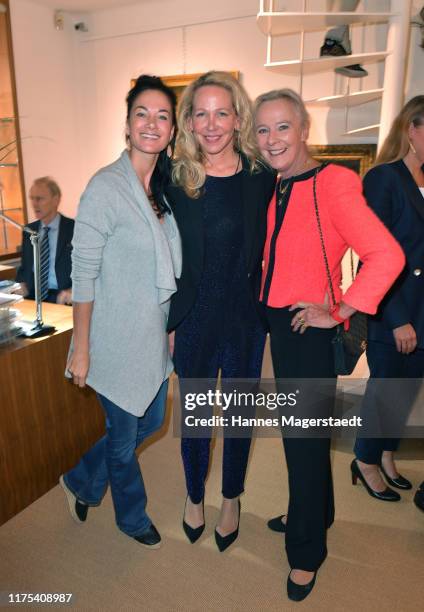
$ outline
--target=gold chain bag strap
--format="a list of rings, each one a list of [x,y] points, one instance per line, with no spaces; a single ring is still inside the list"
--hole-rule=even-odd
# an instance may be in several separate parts
[[[349,320],[349,329],[345,330],[342,324],[338,324],[336,334],[332,340],[334,353],[335,371],[335,375],[349,375],[353,372],[360,357],[366,349],[367,331],[367,315],[357,311]],[[335,307],[336,301],[325,247],[320,218],[316,190],[317,176],[320,169],[316,169],[313,179],[313,188],[314,204],[321,245],[326,271],[330,293],[331,305]],[[351,249],[351,264],[352,282],[354,279],[353,254]]]

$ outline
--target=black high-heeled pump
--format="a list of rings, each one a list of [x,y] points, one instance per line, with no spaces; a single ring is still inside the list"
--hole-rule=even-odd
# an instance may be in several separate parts
[[[412,489],[412,483],[401,475],[395,478],[391,478],[387,473],[384,468],[382,464],[379,466],[382,473],[388,484],[396,488],[404,490],[408,490]]]
[[[187,537],[192,544],[198,540],[202,534],[205,528],[205,521],[203,524],[196,528],[191,527],[184,519],[187,502],[189,496],[187,495],[185,504],[184,509],[183,519],[182,523],[183,529]],[[204,515],[204,499],[203,497],[202,501],[203,517]]]
[[[238,511],[239,513],[238,518],[238,522],[236,530],[225,536],[220,535],[215,527],[215,538],[216,544],[220,552],[225,551],[237,538],[239,533],[239,529],[241,509],[241,504],[239,499],[238,502]]]
[[[291,571],[288,576],[287,581],[287,595],[290,600],[298,602],[304,600],[311,592],[314,586],[316,581],[317,571],[315,571],[313,577],[311,581],[305,585],[300,585],[292,581],[290,577]]]
[[[350,466],[351,470],[352,480],[352,484],[356,485],[358,477],[362,483],[370,496],[383,501],[388,501],[392,502],[399,501],[401,498],[399,494],[388,487],[384,491],[380,492],[373,490],[368,484],[359,468],[357,464],[356,459],[353,459]]]

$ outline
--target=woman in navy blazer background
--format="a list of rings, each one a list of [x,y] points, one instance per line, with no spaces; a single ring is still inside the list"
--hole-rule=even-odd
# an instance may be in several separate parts
[[[376,166],[368,172],[364,179],[364,193],[369,204],[402,246],[406,257],[406,266],[382,302],[377,314],[369,318],[367,356],[371,378],[399,378],[422,379],[424,372],[424,95],[413,97],[405,106],[396,119],[377,159]],[[354,450],[356,457],[351,466],[354,484],[359,477],[371,496],[386,501],[397,501],[401,498],[398,493],[386,486],[382,478],[382,473],[388,484],[399,489],[410,489],[412,485],[408,480],[399,475],[394,462],[393,453],[398,447],[400,439],[387,439],[358,438]],[[366,393],[363,406],[365,418],[368,411],[376,408]],[[412,403],[403,408],[405,422]]]

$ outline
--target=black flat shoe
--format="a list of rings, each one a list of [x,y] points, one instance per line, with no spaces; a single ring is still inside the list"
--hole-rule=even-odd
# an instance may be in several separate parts
[[[388,484],[394,487],[399,489],[408,490],[412,489],[412,483],[401,475],[394,479],[389,476],[381,463],[380,468],[382,473]]]
[[[317,572],[315,572],[313,577],[311,581],[305,585],[300,585],[293,582],[290,577],[290,573],[287,579],[287,595],[290,600],[298,602],[304,600],[311,592],[315,584],[316,580]]]
[[[196,528],[191,527],[183,518],[182,525],[185,533],[187,537],[192,544],[198,540],[202,534],[205,528],[205,523]],[[204,514],[204,499],[202,499],[203,516]],[[186,500],[184,511],[184,515],[185,517],[185,512],[188,496],[188,494]]]
[[[160,548],[161,544],[161,537],[159,533],[152,523],[149,528],[141,534],[137,536],[132,536],[136,541],[146,547],[152,549],[156,549]]]
[[[388,487],[384,491],[380,492],[375,491],[369,486],[364,477],[357,464],[356,459],[351,462],[352,485],[356,485],[358,477],[362,483],[370,496],[371,496],[382,501],[387,501],[391,502],[400,501],[401,498],[399,494]]]
[[[81,502],[73,493],[68,487],[65,482],[62,474],[59,479],[59,483],[65,493],[70,513],[75,522],[79,523],[83,523],[86,521],[88,512],[89,506]]]
[[[286,531],[286,526],[287,525],[282,522],[282,518],[287,515],[280,515],[271,519],[267,522],[267,525],[269,529],[275,532],[281,533],[285,533]]]
[[[424,512],[424,482],[422,482],[414,497],[414,502],[417,508]]]
[[[241,508],[240,500],[238,500],[238,512],[239,510],[238,522],[236,530],[225,536],[220,535],[215,528],[215,538],[216,544],[220,552],[225,551],[237,538],[239,533],[239,529]]]

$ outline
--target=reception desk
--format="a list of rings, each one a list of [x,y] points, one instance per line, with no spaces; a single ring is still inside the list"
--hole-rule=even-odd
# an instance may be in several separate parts
[[[92,389],[80,389],[64,378],[64,372],[69,344],[72,332],[72,307],[45,303],[43,307],[43,318],[45,323],[56,326],[56,330],[52,335],[37,339],[17,339],[14,343],[0,349],[0,525],[5,522],[56,485],[60,474],[72,467],[80,457],[104,432],[103,414]],[[35,319],[35,305],[33,301],[25,300],[18,305],[25,319]]]
[[[0,264],[0,281],[7,280],[14,280],[16,276],[16,270],[13,266]]]

